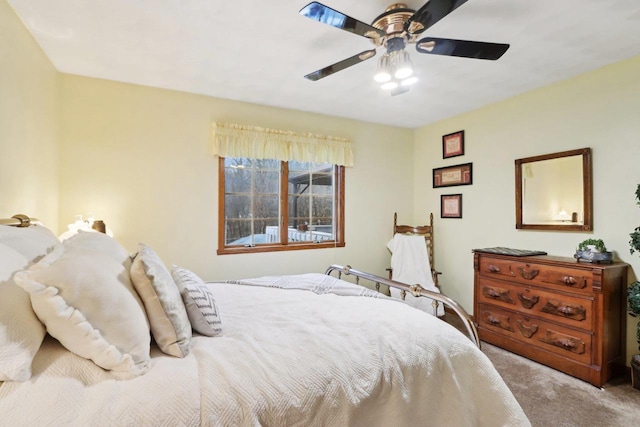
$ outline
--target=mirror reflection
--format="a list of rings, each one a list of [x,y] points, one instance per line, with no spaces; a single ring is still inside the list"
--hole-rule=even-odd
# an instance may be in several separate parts
[[[516,160],[516,229],[573,230],[587,231],[592,230],[591,203],[590,148],[586,148],[521,159]]]

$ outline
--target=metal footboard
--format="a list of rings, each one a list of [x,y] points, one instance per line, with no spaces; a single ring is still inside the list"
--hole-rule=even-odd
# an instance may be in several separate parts
[[[342,274],[355,276],[357,285],[360,278],[368,280],[376,285],[376,289],[379,290],[380,285],[383,285],[399,289],[403,292],[409,292],[416,297],[427,297],[442,303],[449,308],[461,319],[470,339],[480,348],[481,344],[476,327],[468,313],[454,300],[442,294],[430,291],[423,288],[418,284],[410,285],[388,279],[369,273],[354,269],[349,266],[343,266],[335,264],[327,268],[325,274],[330,275],[334,272],[338,272],[338,279]]]

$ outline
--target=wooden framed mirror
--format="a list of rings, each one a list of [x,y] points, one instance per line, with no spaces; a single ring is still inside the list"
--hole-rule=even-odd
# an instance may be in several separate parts
[[[573,150],[519,159],[515,160],[516,214],[516,229],[524,229],[566,231],[593,231],[592,201],[591,148]]]

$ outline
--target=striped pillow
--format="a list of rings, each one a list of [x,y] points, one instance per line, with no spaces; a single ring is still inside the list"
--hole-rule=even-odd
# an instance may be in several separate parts
[[[190,321],[193,329],[200,334],[207,336],[215,336],[220,334],[222,330],[221,318],[211,291],[206,286],[203,280],[191,271],[174,265],[172,268],[172,276],[180,291]]]

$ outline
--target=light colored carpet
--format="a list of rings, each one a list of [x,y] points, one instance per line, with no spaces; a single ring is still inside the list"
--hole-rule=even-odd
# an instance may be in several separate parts
[[[595,387],[588,383],[486,343],[482,343],[482,350],[490,359],[509,387],[529,418],[534,427],[601,427],[640,426],[640,390],[634,389],[626,378],[617,379],[608,384],[602,389]]]

